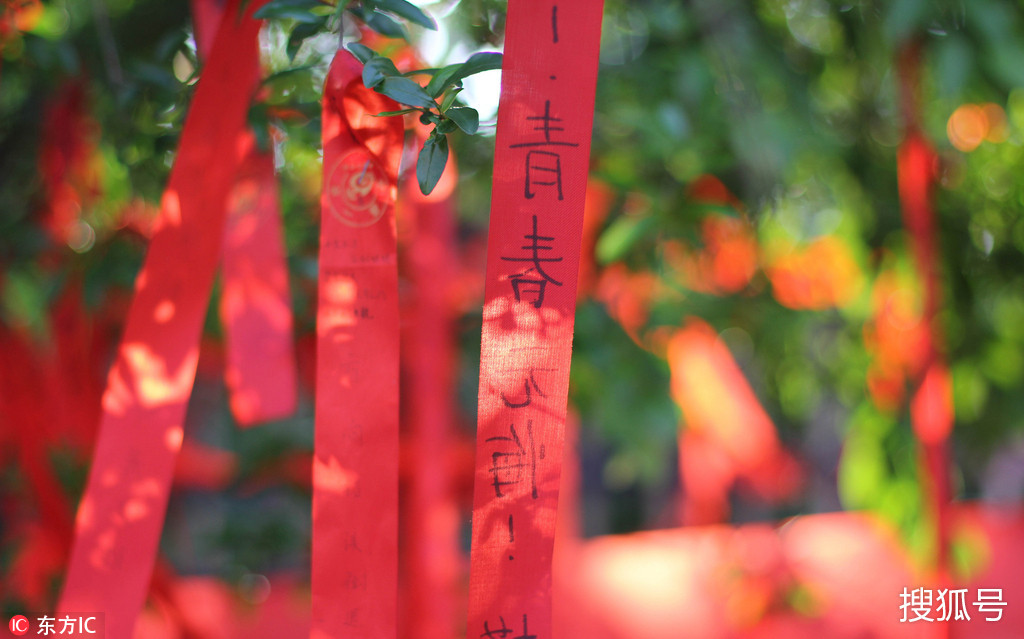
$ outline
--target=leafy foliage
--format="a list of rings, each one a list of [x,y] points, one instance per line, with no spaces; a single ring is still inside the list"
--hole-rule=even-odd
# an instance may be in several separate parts
[[[935,194],[945,306],[939,317],[953,378],[957,491],[961,497],[1022,497],[1004,469],[1022,460],[1024,357],[1024,185],[1019,168],[1024,161],[1024,17],[1016,5],[996,0],[879,2],[607,0],[591,171],[611,191],[606,218],[595,225],[596,276],[578,313],[571,394],[581,418],[588,534],[666,525],[676,473],[679,412],[670,399],[668,366],[658,340],[696,315],[717,329],[786,444],[803,458],[808,486],[792,503],[765,506],[738,490],[730,495],[736,522],[851,507],[881,511],[917,541],[924,527],[919,464],[907,406],[908,380],[882,375],[883,344],[899,346],[915,310],[897,290],[914,290],[912,257],[897,201],[896,154],[903,130],[893,59],[908,38],[920,42],[924,55],[920,125],[940,154],[940,184]],[[202,75],[185,3],[154,0],[49,0],[35,22],[4,32],[0,78],[0,323],[45,345],[54,343],[53,307],[76,282],[97,326],[116,335],[145,249],[147,225],[160,198],[196,78]],[[298,335],[312,335],[316,289],[320,90],[339,32],[354,40],[356,21],[415,40],[428,21],[403,2],[274,1],[265,5],[267,79],[250,112],[251,124],[277,159]],[[265,429],[235,430],[216,377],[200,382],[189,422],[209,441],[238,452],[240,473],[216,503],[226,514],[195,536],[182,522],[210,507],[210,494],[180,495],[164,542],[175,562],[192,553],[222,577],[304,562],[306,532],[267,523],[275,516],[305,522],[309,489],[287,483],[265,487],[311,447],[312,411],[308,396],[297,417]],[[500,65],[498,54],[479,54],[441,68],[404,71],[391,44],[347,45],[364,64],[364,83],[408,107],[383,117],[416,116],[433,128],[420,153],[415,177],[425,192],[435,184],[452,150],[460,157],[458,249],[465,265],[459,281],[478,282],[494,149],[477,111],[459,102],[463,79]],[[71,183],[83,237],[55,238],[40,223],[51,196],[40,173],[49,108],[75,83],[80,85],[84,158]],[[459,51],[501,46],[505,2],[461,0],[445,18]],[[464,434],[471,438],[477,388],[474,363],[479,345],[479,292],[467,284],[460,309],[460,401]],[[968,152],[950,143],[951,115],[964,105],[995,105],[1002,114]],[[813,308],[795,307],[779,273],[824,276],[799,280],[807,291],[846,291]],[[629,331],[611,293],[648,292]],[[16,464],[0,465],[0,500],[26,491]],[[59,476],[82,477],[87,459],[79,454],[54,457]],[[709,200],[696,188],[711,175],[731,197]],[[752,268],[716,280],[749,256]],[[806,257],[805,250],[824,239],[829,250]],[[608,272],[632,275],[617,290]],[[218,322],[211,313],[206,334],[215,336]]]
[[[431,193],[443,173],[449,155],[447,135],[458,129],[470,135],[476,134],[479,126],[479,114],[475,109],[465,106],[455,106],[464,79],[480,72],[501,69],[501,53],[475,53],[464,62],[449,65],[441,69],[426,68],[401,72],[391,59],[360,43],[350,43],[348,48],[364,66],[363,81],[365,86],[411,108],[379,114],[383,117],[401,116],[419,111],[421,124],[432,125],[430,133],[419,154],[417,173],[420,189],[425,194]],[[434,20],[420,9],[405,0],[364,0],[356,4],[341,1],[332,6],[320,0],[271,0],[256,13],[257,17],[271,19],[290,19],[296,23],[288,40],[288,54],[292,59],[304,40],[339,23],[341,14],[346,11],[368,27],[385,37],[408,39],[408,33],[396,17],[427,29],[437,29]],[[411,78],[424,75],[431,76],[425,87]]]

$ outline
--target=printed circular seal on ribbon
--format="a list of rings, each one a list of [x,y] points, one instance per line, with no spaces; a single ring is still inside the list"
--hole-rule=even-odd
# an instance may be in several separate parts
[[[328,173],[326,188],[330,196],[328,200],[331,213],[340,221],[348,226],[360,228],[370,226],[382,218],[393,200],[392,190],[394,186],[375,158],[365,148],[356,148],[343,156]]]

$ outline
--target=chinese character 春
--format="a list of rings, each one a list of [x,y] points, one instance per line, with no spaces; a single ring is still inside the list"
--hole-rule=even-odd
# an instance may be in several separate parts
[[[542,243],[554,241],[554,237],[539,235],[537,215],[533,215],[532,220],[532,232],[523,237],[531,243],[520,247],[530,252],[529,257],[500,257],[503,261],[532,263],[532,267],[510,277],[516,301],[522,301],[524,293],[534,293],[536,296],[533,302],[534,308],[540,308],[543,303],[546,286],[549,282],[557,286],[562,286],[562,282],[556,280],[544,270],[543,264],[561,262],[563,257],[542,257],[540,252],[553,250],[554,246]],[[535,272],[533,277],[528,275]]]

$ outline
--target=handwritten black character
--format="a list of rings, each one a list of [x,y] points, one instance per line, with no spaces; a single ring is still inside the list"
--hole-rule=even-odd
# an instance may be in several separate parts
[[[556,132],[565,131],[564,127],[554,125],[554,123],[561,123],[563,119],[551,115],[551,100],[545,100],[544,114],[540,116],[527,116],[527,120],[541,122],[540,126],[536,126],[533,130],[542,132],[544,139],[540,141],[525,142],[510,145],[510,148],[538,147],[551,146],[578,147],[578,143],[556,140],[552,140],[551,132]]]
[[[365,590],[367,583],[367,575],[365,571],[359,573],[351,571],[346,571],[343,581],[343,588],[350,590]]]
[[[531,150],[527,152],[526,161],[525,198],[532,199],[538,194],[530,187],[537,186],[556,186],[558,200],[563,200],[561,173],[561,159],[559,153],[539,150]],[[539,179],[543,177],[550,177],[550,181]]]
[[[489,471],[492,475],[496,498],[503,498],[506,494],[501,491],[504,486],[515,485],[523,479],[524,471],[528,471],[531,484],[532,498],[537,500],[538,494],[536,479],[537,456],[532,426],[532,420],[527,420],[526,432],[527,436],[526,447],[520,438],[514,424],[510,424],[510,437],[492,437],[485,440],[487,442],[505,442],[511,447],[492,453],[492,465]]]
[[[526,177],[524,192],[526,199],[533,199],[537,194],[532,187],[537,186],[555,186],[558,200],[563,200],[561,173],[561,156],[558,152],[532,149],[527,154],[525,160]],[[555,125],[563,120],[551,115],[551,101],[545,99],[544,114],[540,116],[528,116],[526,120],[540,122],[533,130],[543,133],[543,140],[512,144],[509,148],[544,147],[579,147],[577,143],[552,139],[552,133],[564,131],[564,127]]]
[[[514,524],[513,515],[510,514],[508,518],[508,543],[510,544],[514,543],[515,539],[514,534]],[[510,561],[514,560],[514,556],[509,553],[508,558]]]
[[[350,627],[356,627],[360,625],[359,616],[360,609],[354,608],[346,612],[343,621],[343,625]]]
[[[523,613],[523,634],[513,639],[537,639],[537,636],[529,634],[528,627],[527,618],[527,614]]]
[[[549,282],[557,286],[562,286],[562,282],[557,281],[544,270],[543,263],[548,262],[561,262],[563,257],[541,257],[541,251],[549,251],[555,248],[551,245],[545,245],[541,242],[551,242],[555,238],[551,236],[539,236],[537,216],[533,215],[532,220],[532,233],[524,236],[531,243],[520,248],[530,251],[530,257],[500,257],[504,261],[532,263],[532,267],[511,276],[510,281],[516,301],[522,301],[523,294],[534,294],[533,307],[540,308],[543,304],[544,296],[546,287]],[[529,274],[536,273],[535,277]]]
[[[487,621],[484,622],[484,632],[479,637],[490,639],[504,639],[515,630],[508,628],[502,616],[498,616],[502,627],[491,630]],[[536,635],[529,634],[528,625],[527,614],[523,614],[523,633],[511,639],[537,639]]]
[[[479,636],[489,639],[503,639],[513,632],[515,632],[511,629],[507,628],[506,624],[502,616],[498,616],[502,627],[491,630],[487,621],[484,622],[484,632]]]
[[[499,394],[506,407],[513,408],[523,408],[529,406],[532,402],[532,393],[535,392],[542,398],[548,397],[541,389],[534,376],[534,369],[531,368],[528,378],[523,380],[525,399],[520,402],[512,402],[503,392]]]
[[[343,550],[352,550],[359,553],[363,552],[362,548],[359,546],[356,534],[352,532],[348,532],[344,534],[343,543]]]

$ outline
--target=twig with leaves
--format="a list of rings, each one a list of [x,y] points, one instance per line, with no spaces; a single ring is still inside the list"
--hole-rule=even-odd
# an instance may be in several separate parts
[[[449,156],[448,134],[460,130],[473,136],[479,129],[479,115],[476,110],[458,102],[464,79],[475,74],[501,68],[502,54],[494,52],[476,53],[464,62],[451,64],[441,68],[427,68],[401,72],[391,59],[362,44],[352,42],[347,48],[364,66],[362,76],[364,85],[408,107],[400,110],[377,114],[382,117],[402,116],[418,112],[421,124],[434,126],[419,153],[417,163],[417,179],[421,192],[429,195],[442,175]],[[289,19],[295,22],[287,44],[287,54],[293,60],[304,39],[328,31],[341,32],[342,16],[347,12],[371,29],[384,36],[408,40],[409,35],[402,22],[406,21],[436,31],[435,21],[420,8],[404,0],[340,0],[336,3],[319,0],[271,0],[254,15],[260,19]],[[430,76],[426,86],[414,80],[414,76]]]

